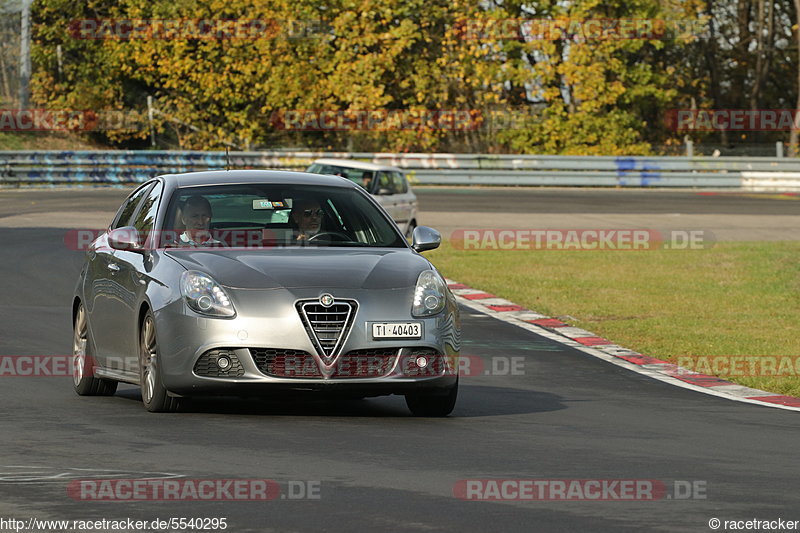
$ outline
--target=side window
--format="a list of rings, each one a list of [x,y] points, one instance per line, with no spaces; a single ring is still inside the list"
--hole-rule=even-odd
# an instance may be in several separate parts
[[[148,184],[135,191],[121,207],[116,217],[112,226],[112,229],[114,229],[131,225],[132,219],[138,205],[152,187],[152,184]]]
[[[398,172],[392,172],[393,179],[395,186],[395,192],[399,194],[408,193],[408,185],[407,181],[404,176],[404,175]]]
[[[163,187],[160,181],[152,188],[142,203],[135,220],[132,225],[140,232],[148,232],[153,230]]]
[[[377,172],[378,178],[377,176],[378,183],[374,190],[379,194],[380,194],[383,189],[383,194],[392,194],[396,192],[394,186],[392,177],[389,172]],[[385,191],[389,191],[388,193]]]

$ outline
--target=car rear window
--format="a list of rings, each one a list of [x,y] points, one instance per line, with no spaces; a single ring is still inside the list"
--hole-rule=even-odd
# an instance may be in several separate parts
[[[363,187],[367,188],[370,183],[365,183],[365,179],[373,179],[375,171],[361,169],[351,168],[326,164],[314,163],[309,167],[308,172],[327,175],[335,175],[344,177]]]

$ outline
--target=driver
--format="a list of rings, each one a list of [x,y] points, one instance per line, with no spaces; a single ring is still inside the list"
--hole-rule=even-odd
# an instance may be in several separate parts
[[[221,242],[213,238],[209,230],[212,213],[210,202],[204,196],[198,195],[193,195],[186,200],[180,214],[181,221],[186,229],[180,236],[178,245],[183,246],[208,246],[221,244]]]
[[[295,229],[293,238],[297,241],[308,241],[315,235],[319,233],[322,227],[322,220],[324,213],[319,204],[316,200],[308,198],[298,198],[294,200],[290,215],[290,219]]]

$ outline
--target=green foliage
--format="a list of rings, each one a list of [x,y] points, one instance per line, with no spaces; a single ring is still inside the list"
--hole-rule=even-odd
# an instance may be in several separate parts
[[[92,0],[76,3],[69,0],[38,0],[34,5],[34,100],[47,107],[81,109],[132,109],[145,114],[147,96],[154,97],[159,142],[190,149],[207,149],[287,146],[374,151],[472,151],[562,154],[648,154],[654,145],[677,143],[683,135],[665,128],[664,113],[694,97],[707,102],[708,84],[698,77],[698,60],[676,61],[689,52],[699,54],[696,39],[545,39],[470,29],[495,27],[485,21],[698,18],[706,7],[700,0],[688,0],[672,7],[654,0],[509,1],[494,5],[462,0],[335,0],[331,2],[318,0]],[[428,124],[416,129],[384,131],[297,131],[285,128],[284,113],[297,110],[355,112],[367,110],[470,111],[475,127],[454,130]],[[144,20],[236,20],[271,22],[258,38],[226,38],[76,39],[73,22],[84,19]],[[107,141],[132,147],[150,136],[145,123],[138,131],[101,131]],[[58,73],[55,49],[61,44],[64,66]],[[488,117],[505,114],[503,123]]]

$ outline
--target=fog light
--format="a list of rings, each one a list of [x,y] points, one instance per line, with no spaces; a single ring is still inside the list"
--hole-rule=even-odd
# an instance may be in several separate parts
[[[231,365],[231,360],[226,356],[221,356],[217,359],[216,363],[219,368],[224,371],[225,370],[229,369]]]
[[[416,365],[420,368],[424,368],[428,365],[428,361],[426,357],[422,356],[420,356],[416,358]]]

